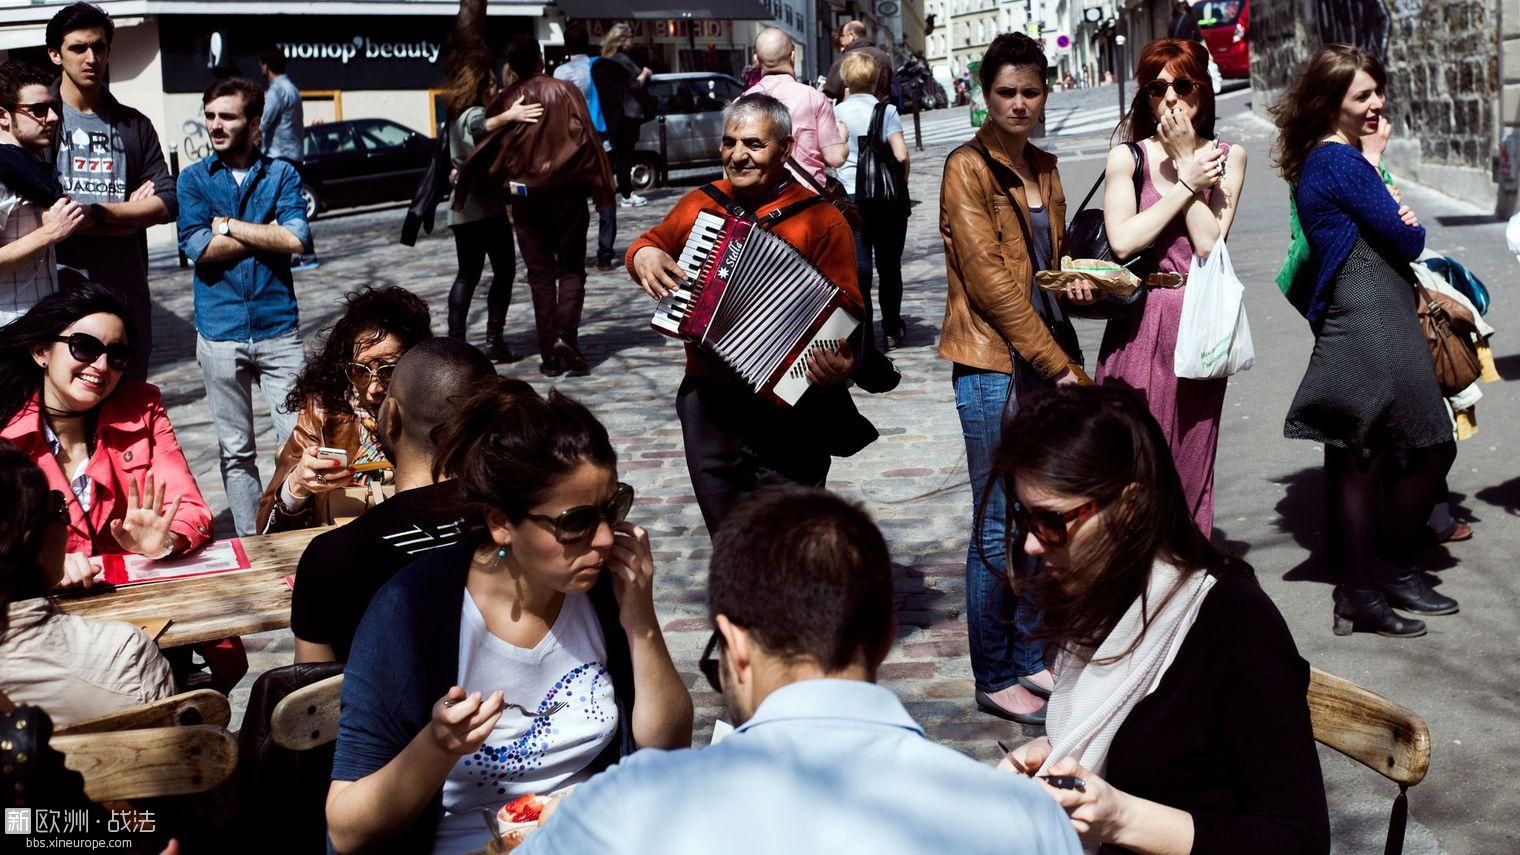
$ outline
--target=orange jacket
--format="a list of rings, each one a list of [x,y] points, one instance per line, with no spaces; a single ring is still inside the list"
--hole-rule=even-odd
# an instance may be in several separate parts
[[[123,519],[127,511],[129,478],[140,486],[150,471],[157,483],[165,485],[165,509],[177,498],[182,502],[170,530],[188,540],[191,552],[213,539],[212,516],[177,441],[157,386],[123,380],[97,411],[95,450],[85,472],[94,483],[92,505],[87,515],[77,501],[67,478],[46,442],[37,400],[30,401],[0,432],[0,436],[30,456],[46,475],[51,487],[64,495],[70,511],[68,552],[92,555],[121,553],[121,548],[110,531],[110,521]]]
[[[829,204],[816,204],[781,221],[769,230],[792,245],[835,285],[859,301],[861,295],[857,282],[853,233],[842,215]],[[639,250],[649,246],[657,247],[673,257],[680,256],[699,212],[723,213],[723,207],[699,189],[687,193],[660,223],[633,242],[627,251],[625,261],[629,275],[637,281],[632,261]],[[803,200],[814,194],[812,190],[793,180],[770,202],[760,206],[754,213],[760,216]],[[689,343],[687,349],[687,373],[702,376],[715,376],[727,373],[719,363]],[[731,183],[725,179],[712,184],[718,190],[731,198],[734,194]]]

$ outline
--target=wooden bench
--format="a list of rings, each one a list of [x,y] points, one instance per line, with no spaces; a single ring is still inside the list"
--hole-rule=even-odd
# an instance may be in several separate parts
[[[83,775],[85,793],[94,803],[206,793],[226,782],[237,768],[237,750],[235,741],[223,727],[211,725],[194,725],[57,736],[50,740],[51,747],[64,755],[65,766]]]
[[[201,689],[172,696],[168,698],[55,728],[54,736],[101,733],[125,730],[200,725],[213,725],[225,728],[230,723],[231,711],[227,697],[210,689]]]
[[[1307,695],[1314,735],[1317,741],[1378,772],[1398,785],[1400,791],[1393,802],[1384,855],[1402,854],[1408,812],[1407,789],[1420,783],[1428,772],[1431,748],[1427,724],[1418,715],[1352,682],[1316,669],[1311,669],[1311,680]]]

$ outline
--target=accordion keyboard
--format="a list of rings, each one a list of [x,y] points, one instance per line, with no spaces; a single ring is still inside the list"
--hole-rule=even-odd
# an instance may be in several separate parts
[[[724,230],[725,222],[723,218],[703,211],[698,216],[681,256],[677,260],[677,264],[688,277],[686,286],[672,290],[659,303],[651,323],[654,329],[667,335],[677,336],[681,323],[687,316],[700,295],[700,284],[704,270],[711,262],[713,250]]]

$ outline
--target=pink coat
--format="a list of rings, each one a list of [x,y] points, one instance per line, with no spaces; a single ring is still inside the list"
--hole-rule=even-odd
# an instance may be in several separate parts
[[[165,485],[165,510],[177,496],[182,501],[171,530],[188,539],[191,551],[213,539],[212,516],[174,434],[157,386],[124,380],[98,409],[95,450],[85,472],[94,483],[92,507],[87,515],[74,496],[67,477],[47,445],[36,399],[24,406],[0,433],[0,437],[29,455],[45,473],[52,488],[63,493],[68,503],[70,516],[68,551],[92,555],[122,552],[110,530],[110,521],[124,518],[128,501],[128,478],[140,485],[150,470],[157,482]]]

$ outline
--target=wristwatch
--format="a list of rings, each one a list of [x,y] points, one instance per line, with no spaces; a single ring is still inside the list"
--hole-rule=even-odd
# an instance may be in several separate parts
[[[215,230],[218,235],[226,236],[230,234],[229,219],[225,217],[216,219]]]

